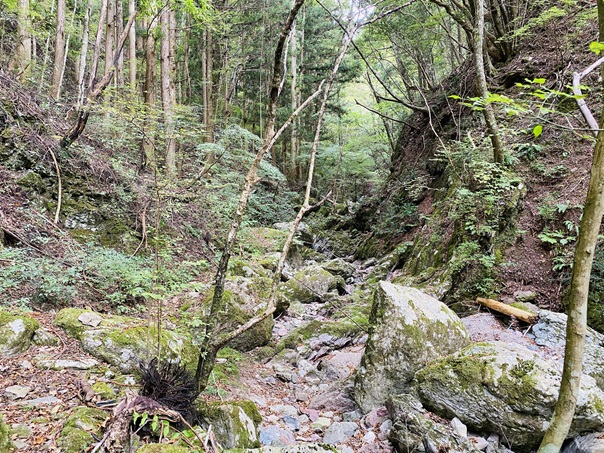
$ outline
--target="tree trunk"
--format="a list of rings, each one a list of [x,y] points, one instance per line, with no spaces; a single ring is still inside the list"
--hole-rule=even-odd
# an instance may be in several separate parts
[[[142,128],[141,155],[142,167],[149,163],[155,166],[155,149],[149,135],[151,128],[148,118],[156,103],[156,59],[157,59],[154,35],[155,26],[155,18],[152,18],[150,23],[145,17],[143,25],[147,31],[145,42],[145,80],[143,92],[143,96],[147,112]]]
[[[297,45],[297,29],[295,21],[292,28],[290,45],[291,53],[291,108],[292,112],[295,111],[299,103],[299,90],[297,77],[298,71],[298,65],[297,54],[298,50]],[[298,133],[299,135],[298,125],[295,120],[291,127],[290,144],[289,171],[284,171],[284,173],[289,174],[290,181],[296,183],[297,181],[297,172],[296,172],[298,157]],[[286,161],[284,157],[284,167],[286,167]]]
[[[477,77],[477,86],[480,97],[484,99],[483,112],[488,133],[492,144],[494,160],[497,163],[503,163],[504,155],[504,147],[500,135],[492,104],[486,101],[489,95],[484,66],[484,7],[484,0],[477,0],[476,5],[476,26],[474,32],[473,49],[475,56],[475,62]]]
[[[115,30],[115,34],[116,40],[122,34],[123,30],[123,5],[122,0],[116,0]],[[116,65],[116,71],[114,80],[117,87],[122,87],[124,84],[124,77],[123,73],[124,63],[124,54],[122,51],[118,57],[118,61]],[[134,30],[134,27],[131,27],[131,30]]]
[[[581,377],[583,366],[583,354],[587,329],[587,311],[590,276],[604,209],[604,130],[604,108],[600,120],[600,126],[595,145],[588,190],[581,220],[578,238],[573,261],[569,300],[564,363],[562,379],[558,399],[551,422],[537,453],[558,453],[569,431],[574,415],[579,394]],[[600,41],[604,40],[604,0],[598,0],[598,17],[600,29]]]
[[[103,31],[107,17],[108,4],[108,0],[102,0],[98,25],[93,56],[90,72],[87,90],[90,92],[95,84],[98,68],[100,57],[102,43]]]
[[[66,0],[57,0],[56,36],[55,41],[55,45],[54,62],[52,76],[52,81],[49,95],[54,99],[58,99],[60,90],[61,80],[63,72],[65,52],[65,31],[66,9]]]
[[[133,94],[136,90],[137,72],[136,43],[136,23],[134,23],[130,30],[129,35],[129,50],[128,54],[129,62],[129,84]],[[135,0],[128,0],[129,17],[133,15],[135,11]]]
[[[115,26],[116,4],[116,0],[108,0],[108,4],[106,25],[105,46],[105,63],[104,74],[107,74],[112,66],[112,62],[111,60],[113,53],[114,42]]]
[[[11,69],[23,82],[31,72],[32,56],[32,38],[30,33],[31,27],[31,22],[29,18],[29,0],[18,0],[17,9],[17,46],[15,55],[11,62]]]
[[[282,62],[284,45],[297,14],[305,0],[296,0],[294,5],[281,32],[274,55],[274,69],[270,95],[269,110],[263,142],[247,174],[236,211],[234,215],[230,230],[227,236],[215,278],[214,292],[204,336],[200,351],[195,378],[196,386],[200,392],[207,384],[210,375],[213,369],[217,352],[223,346],[217,337],[217,318],[225,303],[223,299],[224,286],[228,265],[236,239],[252,190],[258,179],[257,172],[260,164],[265,155],[274,144],[276,111],[279,94],[279,87],[282,76]]]
[[[85,74],[89,42],[90,20],[91,11],[94,4],[94,0],[88,0],[87,6],[84,19],[84,26],[82,34],[82,42],[78,70],[78,100],[77,104],[78,108],[82,103],[84,99],[86,87],[85,84]]]
[[[203,115],[206,134],[206,142],[212,143],[214,140],[214,127],[212,121],[213,116],[212,95],[212,74],[213,70],[212,47],[212,35],[210,30],[206,29],[203,34],[204,49],[202,51],[202,79],[203,87],[202,91],[203,103]]]
[[[169,175],[176,175],[176,145],[174,137],[173,111],[174,105],[173,94],[174,90],[173,85],[173,47],[172,40],[175,34],[171,32],[172,19],[174,12],[166,8],[161,15],[162,38],[160,51],[161,67],[161,92],[162,106],[166,136],[166,170]]]

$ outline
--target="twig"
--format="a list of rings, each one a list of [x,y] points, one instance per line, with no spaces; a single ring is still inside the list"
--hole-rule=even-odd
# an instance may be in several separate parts
[[[581,80],[604,62],[604,56],[578,74],[576,71],[573,75],[573,92],[577,97],[577,103],[582,114],[588,124],[594,135],[597,135],[599,130],[599,126],[583,97],[580,85]]]

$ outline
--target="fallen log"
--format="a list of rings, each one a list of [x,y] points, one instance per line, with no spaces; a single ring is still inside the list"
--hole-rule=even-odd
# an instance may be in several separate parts
[[[537,321],[538,316],[532,313],[512,306],[492,299],[478,298],[476,300],[478,303],[498,312],[504,314],[508,316],[512,316],[528,324],[532,324]]]

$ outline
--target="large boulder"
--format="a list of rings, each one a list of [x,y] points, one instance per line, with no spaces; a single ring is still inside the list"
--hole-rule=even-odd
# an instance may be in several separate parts
[[[157,354],[158,347],[157,342],[158,330],[156,325],[149,326],[146,321],[136,318],[104,315],[88,310],[73,308],[67,308],[60,311],[55,318],[55,325],[61,327],[71,336],[79,340],[83,349],[92,355],[120,368],[125,373],[138,372],[140,364],[146,362]],[[199,350],[194,346],[190,336],[182,332],[177,332],[162,328],[159,333],[160,341],[159,349],[163,360],[177,361],[182,363],[192,370],[195,366]]]
[[[539,320],[532,328],[527,336],[535,341],[537,345],[547,348],[550,352],[549,355],[559,357],[559,365],[562,366],[565,344],[566,333],[567,315],[562,313],[556,313],[542,309],[539,313]],[[604,336],[593,329],[588,327],[585,342],[585,348],[583,358],[583,372],[595,379],[598,386],[604,390],[604,350],[601,345],[604,345]]]
[[[446,451],[452,453],[479,453],[469,439],[461,436],[448,424],[441,423],[429,417],[428,413],[417,399],[410,395],[391,396],[386,403],[393,424],[389,435],[389,439],[398,452],[405,453],[424,451],[424,441],[433,447],[435,451]]]
[[[365,352],[355,380],[355,401],[365,413],[384,404],[385,400],[392,394],[406,393],[410,390],[415,373],[430,361],[457,351],[469,344],[468,334],[460,319],[442,303],[414,288],[398,286],[382,280],[376,289],[370,319],[370,332]]]
[[[11,356],[26,351],[29,347],[32,341],[35,332],[39,327],[39,323],[34,319],[28,316],[19,316],[13,315],[0,309],[0,355]]]
[[[523,346],[501,342],[486,342],[472,345],[457,353],[430,364],[416,374],[420,399],[430,409],[440,415],[450,418],[457,417],[470,428],[478,432],[497,433],[509,441],[515,451],[528,451],[538,445],[549,423],[557,400],[561,377],[560,369],[554,362],[546,361],[536,353]],[[604,392],[598,388],[593,378],[583,374],[577,408],[570,436],[604,429]]]
[[[307,303],[316,301],[321,302],[325,302],[329,296],[338,290],[342,290],[345,286],[345,281],[341,276],[332,274],[319,265],[315,264],[307,267],[299,271],[289,280],[279,286],[278,311],[284,311],[292,302]]]
[[[201,404],[199,408],[199,414],[204,423],[212,427],[218,442],[223,448],[232,448],[243,449],[260,447],[258,427],[263,420],[254,402],[250,401],[236,401],[234,402],[221,402],[206,404]]]

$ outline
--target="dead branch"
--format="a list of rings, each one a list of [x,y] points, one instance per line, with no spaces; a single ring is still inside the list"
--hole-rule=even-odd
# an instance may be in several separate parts
[[[594,117],[584,99],[580,86],[581,80],[604,62],[604,56],[579,73],[575,72],[573,75],[573,92],[577,97],[577,103],[582,114],[594,136],[597,136],[599,129],[598,123]]]
[[[529,312],[509,305],[492,299],[477,298],[476,300],[478,303],[498,312],[504,314],[508,316],[512,316],[524,322],[529,324],[533,324],[537,320],[538,316],[534,314]]]

